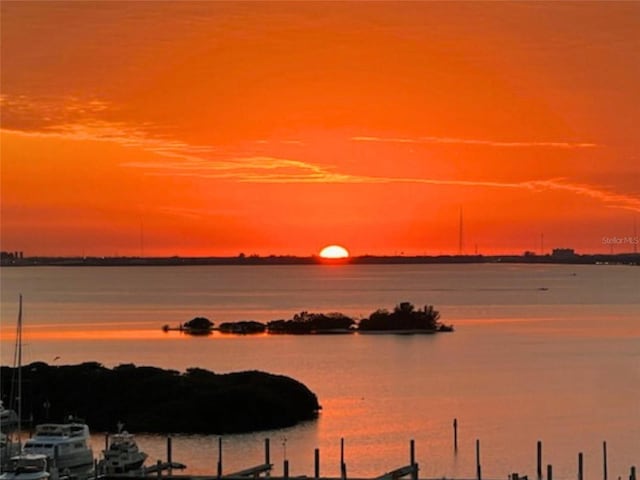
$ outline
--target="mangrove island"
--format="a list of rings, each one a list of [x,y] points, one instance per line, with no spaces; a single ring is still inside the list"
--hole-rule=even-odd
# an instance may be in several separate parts
[[[220,333],[237,334],[256,334],[260,333],[279,334],[321,334],[364,333],[422,333],[453,332],[453,326],[440,323],[440,313],[431,305],[426,305],[422,308],[416,308],[411,302],[401,302],[391,311],[384,309],[378,309],[365,318],[356,319],[339,312],[323,313],[313,313],[305,311],[295,314],[292,318],[273,320],[266,323],[254,321],[223,322],[217,329]],[[213,322],[203,317],[197,317],[192,320],[172,329],[168,324],[162,327],[163,331],[177,330],[189,334],[208,334],[216,330]]]
[[[239,433],[288,427],[302,421],[316,418],[321,407],[315,394],[301,383],[289,377],[256,371],[221,374],[198,368],[189,368],[185,373],[153,367],[125,364],[109,369],[96,362],[62,366],[51,366],[41,361],[22,367],[23,394],[22,401],[24,417],[32,418],[34,424],[60,421],[70,416],[83,418],[93,431],[112,431],[119,422],[123,422],[130,431],[156,433],[203,433],[210,434]],[[10,385],[16,369],[2,365],[0,372],[2,385]]]

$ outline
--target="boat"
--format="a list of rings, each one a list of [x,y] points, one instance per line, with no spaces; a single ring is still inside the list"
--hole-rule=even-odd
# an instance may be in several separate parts
[[[50,423],[37,425],[34,436],[25,442],[23,450],[27,454],[42,454],[47,456],[52,463],[60,472],[77,473],[81,474],[90,471],[93,467],[93,454],[90,444],[90,433],[87,424],[76,422],[57,424]]]
[[[20,443],[9,436],[3,432],[0,432],[0,473],[8,469],[11,463],[11,458],[21,453],[21,447]]]
[[[133,435],[125,430],[110,437],[109,447],[102,451],[104,458],[98,463],[98,471],[104,475],[125,473],[137,470],[141,468],[148,455],[140,451]]]
[[[50,476],[48,465],[48,459],[46,455],[40,454],[22,454],[11,457],[7,470],[0,474],[0,480],[48,480]]]
[[[0,399],[0,431],[6,433],[15,430],[18,425],[18,415],[15,410],[4,407],[3,403]]]

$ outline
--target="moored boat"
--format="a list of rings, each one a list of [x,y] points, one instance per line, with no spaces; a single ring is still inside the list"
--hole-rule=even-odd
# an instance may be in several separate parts
[[[21,446],[20,442],[0,431],[0,472],[6,471],[9,467],[12,458],[17,455],[21,454]]]
[[[17,428],[18,424],[18,415],[16,411],[12,409],[5,408],[1,400],[0,401],[0,431],[5,433],[10,432]]]
[[[133,435],[126,431],[110,436],[110,441],[108,447],[103,452],[103,459],[99,462],[98,467],[99,472],[106,475],[124,473],[140,469],[148,456],[145,452],[140,451]]]
[[[47,456],[42,454],[21,454],[11,458],[7,470],[0,474],[0,480],[48,480],[50,476],[48,465]]]
[[[87,424],[74,422],[61,424],[42,424],[36,426],[35,435],[25,442],[23,450],[25,454],[39,454],[46,455],[51,463],[61,472],[83,473],[93,469],[93,454],[90,444],[90,433]]]

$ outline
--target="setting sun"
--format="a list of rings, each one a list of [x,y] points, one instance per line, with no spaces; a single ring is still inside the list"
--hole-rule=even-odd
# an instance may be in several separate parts
[[[337,259],[348,258],[349,254],[348,250],[341,246],[337,245],[331,245],[323,248],[320,253],[320,257],[327,259]]]

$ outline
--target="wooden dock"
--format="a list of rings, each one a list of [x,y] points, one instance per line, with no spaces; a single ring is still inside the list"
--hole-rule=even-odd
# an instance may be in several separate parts
[[[480,440],[475,441],[476,473],[475,478],[449,478],[445,477],[429,478],[419,478],[419,466],[415,458],[415,441],[410,439],[409,448],[409,463],[372,477],[365,478],[347,477],[347,467],[344,455],[344,438],[340,443],[340,477],[321,476],[320,469],[320,451],[317,447],[314,452],[314,475],[289,476],[289,463],[286,458],[283,462],[283,474],[279,476],[272,476],[273,464],[270,457],[270,441],[267,437],[264,442],[264,463],[244,468],[238,471],[227,473],[223,472],[222,437],[218,442],[218,453],[217,472],[210,475],[199,475],[175,474],[173,470],[186,468],[185,466],[172,460],[172,440],[169,436],[167,440],[167,462],[158,460],[156,464],[138,471],[121,474],[100,475],[97,471],[93,476],[93,480],[150,480],[155,478],[159,480],[248,480],[252,479],[287,480],[303,479],[308,480],[465,480],[505,480],[504,478],[496,479],[483,478],[482,473],[480,450]],[[549,464],[543,469],[542,452],[542,442],[538,441],[536,446],[537,456],[537,466],[535,474],[530,476],[512,472],[507,475],[508,480],[553,480],[553,467]],[[583,453],[579,452],[576,480],[585,480],[583,466],[584,462]],[[603,441],[603,480],[608,480],[607,455],[607,444]],[[632,480],[637,480],[636,466],[630,466],[628,480]],[[457,453],[457,420],[454,420],[454,454]],[[617,480],[627,480],[624,476]]]

